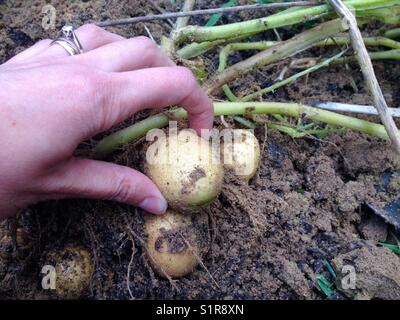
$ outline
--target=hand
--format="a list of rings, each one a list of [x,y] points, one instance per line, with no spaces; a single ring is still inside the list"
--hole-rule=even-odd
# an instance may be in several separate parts
[[[43,200],[66,198],[91,198],[112,200],[139,206],[152,213],[163,213],[168,205],[153,182],[143,174],[132,169],[110,163],[74,157],[73,152],[82,141],[110,128],[142,109],[181,105],[188,111],[190,126],[198,132],[202,129],[211,129],[213,121],[212,103],[197,83],[190,70],[177,66],[159,50],[153,42],[145,37],[126,39],[92,25],[85,25],[75,31],[86,53],[70,57],[60,45],[49,46],[50,40],[41,41],[0,66],[0,218],[16,214],[19,209]]]

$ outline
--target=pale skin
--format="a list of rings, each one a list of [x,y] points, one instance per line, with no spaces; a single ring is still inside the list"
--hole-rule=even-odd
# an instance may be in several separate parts
[[[42,40],[0,66],[0,218],[12,216],[28,206],[45,200],[69,198],[86,198],[112,200],[137,206],[156,214],[164,213],[167,207],[166,201],[156,186],[148,177],[133,169],[112,163],[77,157],[72,154],[81,142],[108,129],[145,108],[160,108],[179,104],[188,111],[190,126],[199,133],[201,129],[211,129],[213,121],[213,108],[211,102],[188,69],[176,66],[150,39],[143,37],[127,39],[92,25],[86,25],[75,30],[84,50],[83,54],[71,56],[59,45],[48,46],[51,40]]]

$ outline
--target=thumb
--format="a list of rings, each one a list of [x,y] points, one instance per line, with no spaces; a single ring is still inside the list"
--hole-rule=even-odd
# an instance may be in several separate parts
[[[45,184],[47,190],[54,194],[55,193],[57,198],[86,198],[110,200],[138,206],[149,212],[157,214],[161,214],[165,212],[167,208],[167,202],[155,184],[145,175],[137,171],[127,167],[101,161],[77,158],[71,158],[68,162],[62,165],[55,173],[50,176]]]

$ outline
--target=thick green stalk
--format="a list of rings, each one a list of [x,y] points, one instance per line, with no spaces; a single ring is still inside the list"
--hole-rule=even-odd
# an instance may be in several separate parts
[[[199,42],[230,38],[238,36],[243,36],[272,29],[317,19],[333,12],[329,4],[295,10],[290,10],[285,13],[285,11],[264,18],[224,25],[211,27],[188,26],[177,31],[172,35],[174,42],[179,43],[188,40],[191,42]],[[344,3],[354,8],[356,13],[369,9],[375,9],[389,7],[400,4],[399,0],[351,0]]]
[[[148,131],[152,129],[161,128],[165,127],[168,123],[170,119],[168,116],[162,113],[156,114],[158,115],[151,116],[132,125],[126,128],[120,130],[102,139],[96,146],[94,150],[94,158],[100,159],[105,157],[112,152],[122,146],[138,138],[145,136]],[[187,115],[184,109],[179,108],[174,110],[170,111],[171,117],[174,119],[184,119]]]
[[[400,28],[397,28],[389,30],[384,33],[384,36],[388,38],[400,38]]]
[[[214,112],[215,116],[225,115],[228,116],[262,114],[277,114],[285,116],[308,118],[314,121],[320,121],[335,126],[343,127],[362,132],[387,140],[389,139],[385,129],[382,125],[340,114],[295,103],[265,102],[214,102]],[[131,126],[116,132],[105,138],[98,143],[94,149],[94,158],[103,158],[122,146],[132,141],[142,137],[151,129],[160,128],[167,126],[170,119],[167,115],[161,113],[145,119],[136,123]],[[187,116],[186,110],[179,108],[170,112],[172,118],[177,119],[185,119]]]

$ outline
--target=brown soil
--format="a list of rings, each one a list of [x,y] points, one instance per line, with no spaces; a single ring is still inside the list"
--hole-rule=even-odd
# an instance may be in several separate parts
[[[352,132],[332,135],[323,140],[312,138],[293,139],[278,132],[258,130],[258,139],[263,143],[262,162],[257,174],[248,184],[227,173],[222,194],[207,210],[210,218],[211,248],[202,260],[206,268],[200,266],[191,274],[173,283],[154,274],[145,253],[143,242],[143,213],[137,208],[109,202],[74,200],[42,203],[26,210],[18,219],[0,222],[0,297],[10,299],[44,299],[55,298],[53,294],[41,289],[41,269],[47,253],[71,245],[86,247],[91,251],[94,267],[90,288],[85,297],[92,299],[146,299],[150,298],[189,299],[326,299],[317,288],[315,280],[317,274],[329,275],[324,263],[332,260],[340,279],[343,264],[353,265],[358,273],[360,281],[356,292],[345,290],[338,284],[333,298],[398,298],[400,282],[400,258],[388,249],[376,246],[377,241],[394,241],[395,230],[369,210],[367,204],[373,204],[380,208],[399,197],[399,176],[400,160],[385,143],[378,139]],[[277,101],[293,101],[304,102],[326,100],[359,103],[371,103],[357,67],[336,66],[313,74],[275,92],[271,98]],[[41,38],[54,37],[55,31],[44,31],[41,27],[41,8],[47,1],[22,1],[0,0],[0,63],[4,61]],[[57,10],[57,28],[68,21],[79,25],[88,21],[158,13],[147,1],[104,1],[51,2]],[[400,64],[392,62],[376,62],[375,66],[379,81],[390,105],[398,106],[400,101],[399,86]],[[288,60],[264,72],[258,72],[236,83],[232,88],[247,84],[239,93],[254,89],[256,82],[263,87],[273,82]],[[139,140],[109,160],[139,168],[143,145]],[[111,30],[127,37],[146,33],[143,24],[115,28]],[[146,24],[156,39],[169,31],[167,22]],[[205,60],[211,71],[215,68],[217,53],[206,54]],[[382,192],[382,173],[393,177],[387,192]],[[328,54],[328,49],[314,49],[301,56],[316,56]],[[179,10],[167,1],[157,1],[169,10]],[[288,37],[297,30],[287,28],[282,33],[283,39]],[[144,117],[147,113],[140,113],[119,127]],[[273,31],[262,35],[263,39],[276,40]],[[232,19],[246,18],[246,14],[235,14]],[[192,22],[204,24],[204,17]],[[212,6],[218,6],[222,1],[212,1]],[[209,6],[210,1],[203,1],[201,6]],[[242,59],[248,53],[231,58]],[[130,294],[127,285],[128,269]],[[354,80],[358,92],[351,84]]]

